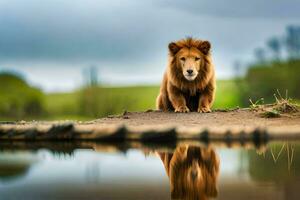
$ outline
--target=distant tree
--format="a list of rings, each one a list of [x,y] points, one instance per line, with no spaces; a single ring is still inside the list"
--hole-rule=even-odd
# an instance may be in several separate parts
[[[265,50],[262,48],[257,48],[254,50],[254,54],[258,63],[262,64],[265,63],[266,59],[266,57]]]
[[[287,29],[287,34],[286,38],[285,43],[290,59],[296,59],[300,57],[300,26],[288,26]]]
[[[84,69],[83,73],[84,79],[86,81],[84,81],[86,85],[91,86],[97,86],[98,84],[98,68],[95,66],[93,65],[89,67],[85,69]]]
[[[235,77],[236,78],[240,77],[242,73],[241,70],[241,62],[237,60],[236,60],[233,65],[233,66]]]
[[[281,44],[280,39],[277,38],[277,37],[273,37],[271,38],[267,41],[267,45],[272,52],[273,56],[274,54],[274,59],[278,61],[280,60],[281,56]]]
[[[90,85],[92,86],[96,86],[98,83],[98,71],[97,67],[93,65],[93,67],[92,65],[89,69],[90,81]]]

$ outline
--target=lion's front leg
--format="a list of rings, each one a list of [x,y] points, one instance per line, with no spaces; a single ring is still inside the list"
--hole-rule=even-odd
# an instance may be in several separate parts
[[[180,90],[175,87],[170,85],[168,88],[168,92],[169,98],[171,103],[174,108],[175,112],[186,113],[190,111],[188,107],[186,105],[186,101],[183,95]]]
[[[208,95],[205,95],[201,96],[199,101],[198,112],[203,113],[207,113],[211,112],[209,101],[210,97]]]
[[[215,89],[212,84],[209,84],[201,94],[199,100],[198,108],[198,112],[202,113],[206,113],[211,112],[211,107],[214,99],[214,95]]]

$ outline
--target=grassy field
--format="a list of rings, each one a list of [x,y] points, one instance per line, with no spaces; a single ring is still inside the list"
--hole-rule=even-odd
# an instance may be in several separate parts
[[[82,89],[72,93],[58,94],[47,94],[45,107],[46,105],[47,116],[57,119],[62,119],[66,118],[73,119],[97,118],[109,115],[122,113],[124,110],[131,111],[144,111],[150,109],[155,109],[155,101],[159,91],[159,85],[152,86],[116,87],[94,87]],[[293,101],[299,103],[300,95],[298,86],[300,82],[299,78],[300,60],[291,60],[280,62],[272,62],[268,64],[254,64],[248,71],[245,77],[238,80],[218,80],[215,101],[213,108],[221,108],[248,107],[250,103],[249,98],[254,102],[263,98],[265,103],[271,103],[275,101],[274,95],[278,90],[284,97],[287,90],[288,96],[297,100]]]
[[[155,100],[159,90],[159,86],[133,86],[131,87],[100,87],[88,92],[77,91],[70,93],[57,93],[47,94],[46,99],[45,106],[47,113],[47,119],[69,119],[86,120],[113,114],[119,114],[126,110],[129,111],[144,111],[148,109],[155,109]],[[239,106],[239,93],[234,81],[226,80],[217,81],[217,86],[216,99],[214,104],[214,108],[230,108]]]

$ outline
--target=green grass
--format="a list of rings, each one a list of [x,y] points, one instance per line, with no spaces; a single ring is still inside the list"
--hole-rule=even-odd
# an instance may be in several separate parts
[[[46,94],[45,104],[45,108],[47,112],[48,113],[58,115],[70,115],[74,114],[74,111],[77,110],[78,104],[78,92],[73,92],[69,93],[54,93]]]
[[[110,88],[102,88],[102,93],[111,97],[110,99],[113,100],[115,99],[116,101],[115,105],[121,109],[125,110],[136,111],[140,111],[150,109],[155,109],[155,101],[157,96],[159,92],[159,86],[136,86],[132,87],[128,87]],[[126,106],[121,105],[124,102],[126,102]],[[113,101],[112,103],[111,101],[112,105],[114,105]]]
[[[150,109],[155,109],[155,101],[159,91],[159,85],[155,86],[142,86],[120,87],[102,87],[96,88],[86,93],[82,93],[78,91],[70,93],[57,93],[47,94],[45,104],[47,115],[46,119],[61,119],[88,120],[94,118],[121,113],[126,110],[129,111],[144,111]],[[230,80],[221,80],[217,82],[216,99],[214,104],[214,108],[233,108],[239,105],[240,102],[238,90],[234,81]],[[91,110],[88,112],[83,112],[86,110]],[[82,104],[86,107],[84,109]]]
[[[121,113],[126,110],[135,111],[141,111],[155,108],[155,99],[159,91],[159,86],[136,86],[132,87],[101,87],[91,91],[95,94],[91,97],[93,102],[87,103],[86,107],[90,107],[91,110],[98,110],[96,117],[100,117],[105,116],[111,114],[117,114]],[[89,114],[82,114],[82,107],[80,104],[80,100],[84,94],[82,94],[78,91],[75,92],[67,93],[51,93],[46,95],[45,107],[47,112],[47,117],[44,119],[61,119],[84,120],[88,120],[94,118]]]
[[[54,93],[46,94],[45,103],[45,105],[46,115],[40,119],[47,120],[64,120],[68,119],[69,120],[82,120],[82,121],[94,119],[90,116],[80,115],[78,110],[79,108],[79,94],[78,90],[73,92],[67,93]]]
[[[238,91],[237,83],[233,80],[218,80],[217,83],[216,95],[215,100],[213,107],[214,108],[234,108],[241,105],[240,98],[239,89]]]

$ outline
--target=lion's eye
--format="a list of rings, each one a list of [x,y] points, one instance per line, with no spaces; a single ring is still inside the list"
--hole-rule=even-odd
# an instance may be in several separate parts
[[[185,61],[186,60],[185,57],[181,57],[180,60]]]
[[[199,57],[195,57],[195,61],[197,61],[201,59]]]

